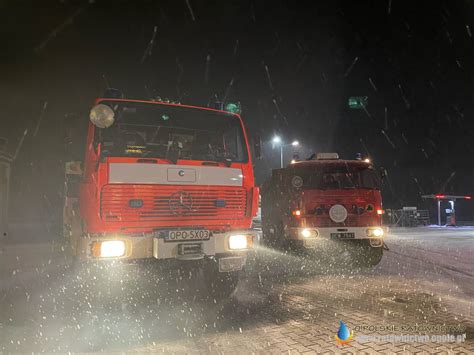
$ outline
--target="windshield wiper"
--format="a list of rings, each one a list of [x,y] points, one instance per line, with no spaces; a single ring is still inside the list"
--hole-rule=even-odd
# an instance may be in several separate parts
[[[225,167],[230,167],[232,163],[232,160],[227,158],[215,158],[217,159],[212,159],[217,162],[221,162],[225,164],[227,166]]]
[[[232,159],[223,157],[224,156],[219,156],[215,154],[201,154],[203,155],[194,156],[193,155],[191,159],[199,160],[216,162],[221,163],[223,163],[227,166],[225,167],[230,167],[233,161]]]

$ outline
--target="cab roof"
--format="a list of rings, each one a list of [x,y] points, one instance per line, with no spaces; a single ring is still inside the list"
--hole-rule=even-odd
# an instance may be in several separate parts
[[[309,160],[297,161],[287,166],[288,169],[295,168],[312,168],[310,167],[316,168],[325,166],[332,167],[347,167],[347,166],[355,168],[364,168],[371,167],[373,163],[362,160],[354,160],[332,159],[313,159]]]
[[[151,104],[167,106],[171,106],[192,109],[196,109],[200,110],[216,112],[226,114],[230,116],[235,116],[241,119],[241,116],[237,113],[230,112],[225,110],[221,110],[213,108],[189,105],[174,102],[170,102],[159,100],[143,100],[120,98],[111,98],[104,97],[95,99],[95,104],[98,104],[104,101],[112,102],[133,103]]]

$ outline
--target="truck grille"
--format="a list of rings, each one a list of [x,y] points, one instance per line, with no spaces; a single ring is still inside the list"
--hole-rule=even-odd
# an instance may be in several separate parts
[[[314,226],[323,227],[353,227],[362,226],[366,224],[364,223],[366,218],[360,218],[359,216],[355,215],[348,215],[347,219],[343,222],[341,223],[337,223],[331,220],[329,216],[316,217],[313,224]],[[368,226],[371,223],[367,223]]]
[[[201,219],[216,220],[233,220],[245,217],[247,204],[246,192],[244,188],[226,187],[187,186],[163,185],[132,185],[110,184],[103,187],[101,194],[101,218],[110,221],[147,221],[160,220],[177,221]]]

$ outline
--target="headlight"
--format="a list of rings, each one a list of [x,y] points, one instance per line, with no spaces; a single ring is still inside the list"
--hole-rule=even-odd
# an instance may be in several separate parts
[[[94,257],[105,257],[103,258],[112,257],[120,257],[125,255],[125,241],[109,240],[111,241],[94,242],[92,246],[92,253]]]
[[[253,237],[250,235],[245,235],[241,234],[243,235],[231,235],[229,238],[229,249],[233,250],[237,250],[248,249],[252,247],[253,241]]]
[[[318,236],[318,231],[313,229],[306,228],[302,230],[301,231],[301,236],[305,238],[309,238],[313,237],[314,238]]]
[[[384,233],[384,230],[381,228],[374,228],[372,229],[368,229],[367,231],[367,235],[370,237],[377,237],[375,238],[383,237]]]

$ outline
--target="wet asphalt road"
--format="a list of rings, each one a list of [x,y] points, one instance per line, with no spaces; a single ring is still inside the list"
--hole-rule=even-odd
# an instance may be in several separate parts
[[[389,248],[379,265],[371,270],[351,270],[340,264],[317,261],[314,256],[295,253],[284,254],[278,251],[262,248],[252,257],[233,297],[224,301],[210,299],[196,291],[198,279],[188,280],[185,274],[150,275],[131,288],[107,290],[101,285],[91,293],[85,290],[77,272],[62,255],[60,247],[42,244],[9,245],[1,255],[0,314],[0,352],[61,352],[128,351],[178,353],[276,353],[384,351],[474,352],[474,313],[472,306],[474,291],[474,228],[447,229],[443,228],[393,229],[386,241]],[[353,341],[344,348],[339,348],[334,339],[339,320],[343,320],[359,335],[369,335],[375,332],[360,330],[362,325],[404,325],[408,324],[445,325],[461,329],[466,338],[460,343],[441,343],[413,344],[408,342],[382,343]],[[109,291],[113,296],[93,297],[99,292]]]

